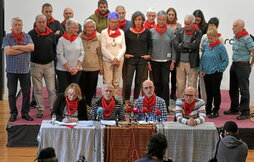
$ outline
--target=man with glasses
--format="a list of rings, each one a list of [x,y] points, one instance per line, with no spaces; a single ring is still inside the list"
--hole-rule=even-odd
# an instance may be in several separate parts
[[[158,121],[161,115],[161,120],[164,121],[168,120],[167,119],[167,111],[166,107],[165,100],[155,95],[154,90],[155,88],[153,82],[149,80],[147,80],[143,82],[143,88],[144,96],[138,98],[135,103],[135,108],[138,108],[140,113],[138,119],[140,120],[144,120],[146,119],[146,115],[148,116],[148,120],[151,121]]]
[[[205,106],[204,102],[202,99],[198,99],[197,96],[197,92],[195,88],[191,87],[187,87],[184,92],[184,98],[179,98],[176,102],[176,107],[175,112],[176,120],[181,123],[192,126],[194,126],[205,122],[206,117]]]

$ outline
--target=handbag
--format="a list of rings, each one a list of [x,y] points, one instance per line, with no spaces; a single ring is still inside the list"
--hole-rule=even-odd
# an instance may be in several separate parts
[[[218,149],[219,144],[221,139],[219,139],[216,146],[216,149],[214,157],[211,159],[207,161],[209,162],[217,162],[218,161],[216,157]]]

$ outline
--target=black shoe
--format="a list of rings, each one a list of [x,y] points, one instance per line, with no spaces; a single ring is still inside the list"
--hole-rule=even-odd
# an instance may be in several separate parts
[[[30,108],[36,108],[37,104],[36,101],[31,101],[30,104]]]
[[[9,119],[10,122],[12,122],[16,121],[17,115],[15,114],[11,114],[10,118]]]
[[[33,118],[31,117],[27,114],[22,114],[22,119],[24,119],[28,121],[33,121]]]
[[[175,101],[176,101],[177,97],[176,98],[176,94],[171,94],[170,98]]]
[[[42,118],[43,116],[43,114],[41,114],[37,113],[36,116],[36,118]]]
[[[219,114],[216,112],[211,113],[208,117],[209,118],[214,118],[219,117]]]
[[[250,118],[250,115],[240,115],[239,117],[238,115],[236,119],[239,120],[245,120]]]
[[[228,110],[229,111],[224,111],[224,115],[239,115],[240,113],[240,112]]]

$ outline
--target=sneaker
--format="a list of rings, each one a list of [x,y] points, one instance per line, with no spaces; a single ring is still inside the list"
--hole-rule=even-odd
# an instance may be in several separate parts
[[[240,115],[239,117],[238,115],[236,119],[239,120],[245,120],[250,118],[250,115]]]
[[[209,116],[208,114],[208,118],[215,118],[219,117],[219,114],[216,112],[211,113]]]
[[[227,110],[229,111],[224,111],[224,115],[239,115],[241,113],[237,111]]]

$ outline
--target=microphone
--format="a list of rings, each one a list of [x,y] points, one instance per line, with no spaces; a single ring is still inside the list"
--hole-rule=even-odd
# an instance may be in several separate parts
[[[159,122],[163,121],[161,120],[161,116],[162,112],[158,109],[156,109],[155,114],[156,114],[158,118],[158,122]]]
[[[146,122],[148,122],[148,112],[149,112],[147,108],[148,107],[142,107],[142,112],[145,116],[146,118]]]
[[[100,116],[103,112],[103,108],[102,107],[98,107],[97,112],[96,120],[99,121],[99,114]]]
[[[119,126],[118,122],[119,120],[120,113],[120,109],[118,108],[116,109],[115,110],[115,118],[116,126]]]
[[[138,118],[139,109],[137,108],[135,108],[133,109],[134,117],[135,122],[137,122]]]
[[[131,121],[133,109],[129,104],[126,108],[126,113],[128,113],[129,119],[129,123],[131,123]]]

